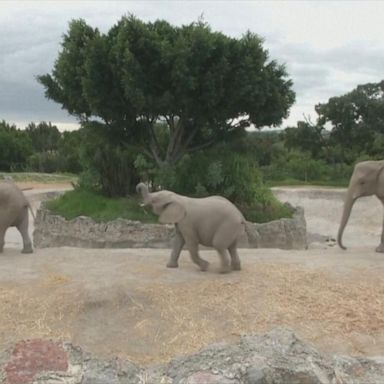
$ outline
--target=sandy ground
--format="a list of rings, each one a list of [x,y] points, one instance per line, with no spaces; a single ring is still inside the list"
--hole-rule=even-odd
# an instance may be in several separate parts
[[[165,361],[176,355],[193,352],[212,342],[231,341],[246,333],[262,332],[277,326],[288,326],[307,341],[328,352],[370,355],[384,354],[384,255],[373,252],[378,243],[383,215],[381,204],[373,198],[367,198],[357,203],[345,235],[345,245],[350,246],[347,252],[327,245],[324,241],[312,249],[299,251],[286,251],[274,249],[239,250],[244,270],[226,275],[218,275],[218,258],[213,251],[203,251],[202,256],[211,262],[210,270],[204,274],[198,271],[184,251],[178,270],[164,268],[170,251],[145,249],[98,250],[67,248],[38,249],[33,255],[23,255],[19,252],[20,244],[17,233],[9,229],[5,251],[0,257],[0,346],[4,348],[16,340],[35,337],[48,337],[69,340],[101,356],[119,355],[142,364]],[[275,188],[275,194],[282,200],[303,206],[311,238],[319,240],[335,237],[342,208],[343,191],[307,188]],[[25,191],[35,208],[39,204],[38,190]]]

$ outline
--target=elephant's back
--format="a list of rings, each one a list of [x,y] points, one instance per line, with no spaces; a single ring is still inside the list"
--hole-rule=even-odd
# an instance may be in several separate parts
[[[22,207],[26,205],[26,199],[22,192],[13,182],[5,181],[1,181],[0,184],[0,205],[4,210],[4,206],[16,205],[20,205],[20,207]]]
[[[225,198],[221,196],[210,196],[208,197],[195,199],[191,199],[188,204],[187,207],[188,214],[199,216],[209,221],[233,221],[233,223],[239,223],[243,222],[244,218],[242,214],[239,210],[235,205]]]

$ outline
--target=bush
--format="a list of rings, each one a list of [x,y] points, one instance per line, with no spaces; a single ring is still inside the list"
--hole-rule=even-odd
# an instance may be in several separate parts
[[[308,154],[300,152],[293,151],[285,158],[276,159],[271,165],[261,168],[264,179],[268,184],[276,184],[281,183],[292,184],[297,183],[330,185],[343,186],[347,185],[354,165],[348,165],[344,163],[328,164],[323,160],[319,159],[318,160],[311,158]]]
[[[145,173],[145,177],[152,175],[152,184],[156,187],[171,190],[184,195],[199,197],[214,195],[224,196],[237,205],[247,219],[251,221],[262,222],[268,221],[282,217],[288,217],[292,214],[291,210],[284,206],[274,197],[272,193],[263,183],[262,176],[255,162],[246,155],[231,152],[228,145],[222,144],[212,149],[201,152],[192,156],[185,156],[181,162],[175,167],[164,167],[156,172],[149,165],[141,160],[135,164],[145,165],[145,169],[140,169],[141,174]]]
[[[63,166],[63,160],[60,155],[60,154],[56,152],[44,152],[36,153],[32,155],[28,158],[27,165],[28,170],[37,172],[48,173],[65,172],[66,170]]]
[[[102,131],[97,129],[97,126],[92,125],[84,129],[83,134],[83,146],[81,156],[81,163],[85,171],[79,176],[79,184],[88,189],[100,192],[106,196],[111,197],[121,197],[130,194],[136,193],[135,188],[139,180],[139,176],[134,164],[134,161],[138,154],[137,148],[122,144],[118,142],[110,142],[108,138]]]

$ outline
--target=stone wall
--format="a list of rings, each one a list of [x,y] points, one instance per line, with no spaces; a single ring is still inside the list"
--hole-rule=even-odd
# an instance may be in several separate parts
[[[132,362],[111,357],[108,361],[98,358],[69,343],[61,343],[43,339],[22,341],[12,346],[6,351],[0,353],[0,382],[10,384],[51,384],[55,383],[70,384],[279,384],[382,384],[384,375],[384,359],[326,355],[301,341],[288,329],[275,329],[264,335],[244,336],[235,344],[222,343],[208,346],[196,354],[173,359],[167,364],[145,367],[136,366]]]
[[[151,224],[145,224],[138,221],[133,221],[122,219],[106,222],[97,222],[90,218],[82,216],[71,220],[53,214],[42,206],[37,212],[33,237],[35,247],[39,248],[63,246],[94,248],[170,248],[174,229],[173,225]],[[242,237],[239,246],[245,248],[270,248],[293,249],[303,249],[307,247],[306,226],[303,208],[296,207],[293,218],[277,220],[262,224],[252,223],[247,223],[247,234]]]

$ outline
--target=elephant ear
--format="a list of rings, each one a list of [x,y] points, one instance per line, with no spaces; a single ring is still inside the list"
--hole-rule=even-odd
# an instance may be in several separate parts
[[[185,216],[186,215],[186,211],[183,205],[177,202],[172,202],[168,204],[167,204],[162,212],[159,217],[159,222],[165,224],[172,224],[177,223],[182,220]]]

